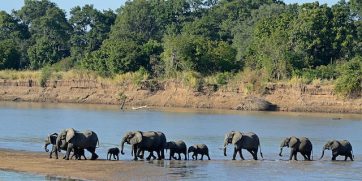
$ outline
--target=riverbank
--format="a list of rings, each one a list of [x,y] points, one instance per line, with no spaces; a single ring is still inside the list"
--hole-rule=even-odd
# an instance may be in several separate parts
[[[48,153],[43,153],[0,149],[0,169],[3,170],[34,173],[50,177],[57,177],[67,179],[94,180],[102,180],[106,181],[111,180],[167,180],[167,176],[163,167],[160,167],[155,164],[145,164],[144,162],[124,161],[118,161],[96,160],[93,161],[77,160],[49,159],[48,157]],[[143,171],[139,171],[141,167]]]
[[[238,85],[218,87],[211,85],[204,86],[197,90],[186,85],[182,82],[178,81],[168,81],[160,82],[144,81],[139,84],[119,84],[87,79],[57,80],[47,81],[42,87],[37,80],[10,80],[0,79],[0,101],[52,102],[57,103],[107,104],[120,105],[125,101],[125,106],[130,108],[144,106],[167,107],[197,108],[259,111],[269,110],[274,111],[309,112],[348,113],[362,113],[362,98],[346,99],[335,95],[331,84],[301,84],[271,83],[267,85],[258,93],[251,93],[243,86]]]

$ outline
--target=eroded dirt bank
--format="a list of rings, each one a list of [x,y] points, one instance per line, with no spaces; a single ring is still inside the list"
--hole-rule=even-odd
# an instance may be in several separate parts
[[[106,181],[117,180],[167,180],[167,176],[163,167],[157,166],[157,164],[145,164],[144,162],[124,161],[118,161],[96,160],[92,161],[88,160],[77,160],[49,159],[47,153],[43,153],[19,151],[0,149],[0,169],[7,170],[25,172],[29,172],[52,177],[56,177],[87,180],[102,180]]]
[[[245,90],[241,87],[227,88],[220,88],[216,90],[212,87],[206,87],[199,91],[195,91],[185,86],[178,82],[167,82],[150,85],[146,83],[138,86],[126,85],[114,85],[101,83],[96,81],[88,80],[52,81],[47,82],[46,87],[42,87],[35,81],[18,81],[0,80],[0,101],[18,101],[41,102],[77,103],[98,104],[120,104],[122,97],[127,96],[125,107],[149,106],[166,107],[204,108],[227,109],[250,110],[269,110],[311,112],[355,113],[362,113],[362,98],[350,99],[346,99],[340,98],[334,94],[332,85],[303,85],[296,86],[281,84],[271,84],[265,87],[263,93],[255,95],[247,95]]]

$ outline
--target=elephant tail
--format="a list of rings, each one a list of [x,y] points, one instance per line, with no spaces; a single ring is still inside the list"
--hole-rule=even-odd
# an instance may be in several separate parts
[[[263,154],[261,148],[260,142],[259,141],[260,154],[260,155],[263,160]]]
[[[97,143],[96,148],[99,148],[100,146],[99,140],[97,140]]]

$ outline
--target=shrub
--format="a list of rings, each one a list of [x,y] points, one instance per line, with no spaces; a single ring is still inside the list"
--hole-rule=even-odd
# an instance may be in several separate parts
[[[201,91],[202,89],[203,84],[203,80],[200,74],[200,73],[192,71],[186,71],[188,72],[183,72],[183,75],[182,80],[185,85],[191,88],[196,91]]]
[[[48,66],[44,66],[41,71],[40,80],[39,80],[41,88],[42,87],[46,87],[46,83],[48,79],[49,80],[52,74],[52,71],[50,67]]]
[[[359,96],[361,95],[362,87],[362,57],[356,57],[350,61],[339,66],[337,69],[340,74],[340,75],[337,79],[335,85],[335,90],[338,94],[343,96],[344,97],[348,97]]]

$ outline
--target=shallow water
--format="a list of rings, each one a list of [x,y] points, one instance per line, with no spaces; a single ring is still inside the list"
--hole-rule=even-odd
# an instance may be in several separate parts
[[[250,180],[258,179],[263,180],[306,180],[362,180],[362,139],[360,131],[362,127],[362,115],[332,114],[298,113],[246,112],[211,110],[191,110],[181,109],[159,110],[120,111],[118,106],[92,105],[55,104],[19,103],[0,102],[0,148],[7,148],[19,150],[38,151],[43,151],[43,141],[48,134],[59,131],[64,128],[72,127],[79,130],[90,129],[96,132],[100,140],[100,147],[96,151],[101,158],[106,158],[106,150],[111,147],[119,146],[120,140],[124,133],[131,130],[158,130],[164,132],[168,140],[175,140],[182,139],[189,145],[200,143],[204,143],[209,146],[211,161],[153,161],[144,163],[166,168],[170,179],[215,180],[243,179]],[[292,135],[309,137],[314,147],[314,159],[320,158],[322,145],[329,139],[347,139],[352,143],[356,161],[342,161],[330,162],[331,153],[327,151],[323,160],[307,162],[299,161],[288,161],[289,150],[285,147],[283,157],[278,156],[280,143],[283,138]],[[251,156],[247,151],[243,151],[246,161],[230,161],[233,147],[229,144],[228,151],[228,156],[224,157],[221,149],[225,133],[232,130],[252,131],[259,135],[261,144],[264,160],[252,161]],[[121,159],[131,160],[130,145],[125,145],[125,155],[120,155]],[[342,118],[337,120],[332,118]],[[302,159],[299,154],[298,158]]]

